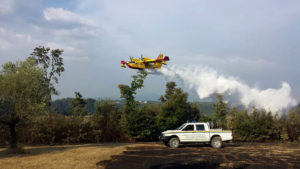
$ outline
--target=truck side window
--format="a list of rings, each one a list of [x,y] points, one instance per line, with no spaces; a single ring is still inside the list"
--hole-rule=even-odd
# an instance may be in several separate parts
[[[194,125],[188,125],[182,130],[185,131],[194,131]]]
[[[204,131],[205,129],[204,130],[204,125],[202,124],[200,125],[196,125],[196,130],[199,131]]]

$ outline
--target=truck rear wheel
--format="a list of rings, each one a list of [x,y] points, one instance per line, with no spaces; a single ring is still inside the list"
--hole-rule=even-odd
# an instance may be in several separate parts
[[[178,138],[176,137],[174,137],[170,139],[169,142],[169,146],[172,148],[178,148],[180,143]]]
[[[222,146],[222,141],[221,137],[217,136],[216,136],[212,138],[211,142],[211,146],[214,148],[221,148]]]

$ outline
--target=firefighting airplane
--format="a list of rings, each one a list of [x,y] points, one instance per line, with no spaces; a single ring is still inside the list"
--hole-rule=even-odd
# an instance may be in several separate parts
[[[141,59],[137,59],[137,58],[130,57],[130,61],[129,62],[123,61],[121,61],[121,67],[122,67],[126,68],[126,64],[129,68],[142,70],[147,69],[160,69],[162,66],[162,64],[166,65],[166,61],[168,61],[170,60],[168,56],[163,57],[163,54],[159,54],[157,58],[156,59],[152,59],[144,57],[141,57]]]

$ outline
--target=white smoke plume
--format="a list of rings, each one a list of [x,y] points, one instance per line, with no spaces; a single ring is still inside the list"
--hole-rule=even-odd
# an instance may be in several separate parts
[[[262,90],[254,87],[253,88],[231,76],[227,77],[220,74],[216,71],[207,67],[203,68],[194,67],[192,68],[182,68],[174,66],[169,68],[161,68],[161,73],[171,78],[177,78],[183,81],[184,84],[190,88],[195,90],[200,99],[206,98],[216,93],[220,93],[232,96],[238,96],[239,102],[249,109],[253,106],[257,108],[262,108],[273,113],[280,113],[287,108],[296,104],[296,100],[291,97],[291,88],[289,84],[282,81],[281,88],[277,89],[270,88]]]

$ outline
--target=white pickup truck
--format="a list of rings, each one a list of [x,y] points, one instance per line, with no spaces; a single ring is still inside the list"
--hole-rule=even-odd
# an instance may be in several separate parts
[[[210,127],[209,123],[198,122],[196,123],[185,123],[183,124],[175,130],[169,130],[162,132],[162,133],[159,137],[160,140],[165,143],[166,146],[169,146],[173,148],[177,148],[182,143],[210,143],[212,147],[217,148],[221,148],[222,146],[222,142],[229,141],[233,140],[232,139],[232,131],[230,130],[214,129],[210,129]]]

